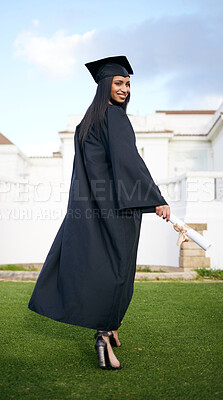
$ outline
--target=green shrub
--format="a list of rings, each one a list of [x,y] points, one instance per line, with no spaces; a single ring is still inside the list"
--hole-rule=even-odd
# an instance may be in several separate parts
[[[223,270],[219,269],[214,269],[208,268],[210,269],[204,268],[198,268],[194,270],[200,275],[200,276],[205,278],[214,279],[223,280]]]

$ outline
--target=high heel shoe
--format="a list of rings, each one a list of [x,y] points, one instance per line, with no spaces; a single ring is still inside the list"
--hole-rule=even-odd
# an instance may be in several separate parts
[[[95,336],[97,337],[95,345],[95,348],[97,352],[98,356],[99,363],[99,367],[103,369],[113,369],[113,370],[122,368],[122,366],[121,364],[117,367],[113,365],[110,361],[107,348],[107,344],[105,340],[104,340],[102,336],[105,336],[110,337],[109,332],[97,332],[97,334]]]
[[[116,341],[115,339],[112,331],[107,331],[105,332],[109,334],[105,336],[109,336],[111,346],[114,347],[121,347],[121,342],[119,346],[118,346]],[[97,339],[98,335],[102,333],[100,332],[96,332],[94,336],[95,339]]]
[[[115,338],[112,331],[111,332],[111,336],[109,336],[110,340],[110,343],[112,347],[121,347],[121,342],[119,346],[118,346]]]

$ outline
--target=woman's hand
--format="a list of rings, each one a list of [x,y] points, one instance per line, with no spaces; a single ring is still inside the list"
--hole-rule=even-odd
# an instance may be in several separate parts
[[[160,205],[162,206],[157,206],[155,207],[156,211],[156,214],[161,217],[162,215],[164,220],[165,218],[167,223],[170,219],[170,209],[169,205]]]

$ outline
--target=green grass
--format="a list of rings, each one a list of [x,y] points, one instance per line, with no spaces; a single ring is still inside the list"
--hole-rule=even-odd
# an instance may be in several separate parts
[[[23,265],[15,264],[9,264],[7,265],[0,265],[0,270],[13,271],[38,271],[39,269],[37,267],[31,266],[24,267]]]
[[[150,267],[145,267],[143,268],[139,266],[138,268],[136,265],[136,271],[139,272],[152,272]]]
[[[137,282],[133,298],[120,330],[121,348],[114,349],[124,368],[119,371],[105,371],[98,368],[93,336],[94,331],[57,322],[33,313],[27,309],[27,304],[34,287],[34,283],[12,282],[0,282],[1,306],[0,310],[1,324],[1,374],[0,399],[5,400],[11,399],[20,400],[70,400],[74,399],[109,400],[128,399],[139,400],[210,400],[223,398],[223,378],[222,373],[223,343],[222,339],[223,325],[222,313],[223,305],[223,283]]]
[[[194,270],[200,275],[198,276],[200,276],[204,278],[215,279],[219,280],[223,280],[223,270],[219,269],[215,269],[199,268]]]
[[[156,270],[151,270],[151,268],[149,267],[140,268],[142,267],[136,267],[136,271],[139,272],[150,272],[154,273],[153,272],[157,273],[162,272],[167,272],[163,270],[164,269]]]

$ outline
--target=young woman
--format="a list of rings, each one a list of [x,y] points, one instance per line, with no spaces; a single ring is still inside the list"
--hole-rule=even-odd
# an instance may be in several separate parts
[[[75,144],[75,152],[67,212],[48,254],[36,284],[28,306],[33,311],[56,320],[97,330],[95,347],[98,353],[100,367],[118,369],[122,368],[111,347],[120,347],[117,331],[132,299],[138,244],[143,212],[153,212],[169,221],[170,209],[136,148],[134,131],[126,113],[126,108],[130,98],[130,80],[129,75],[134,73],[125,55],[95,61],[85,65],[98,85],[95,97],[81,122],[77,127],[74,138]]]

